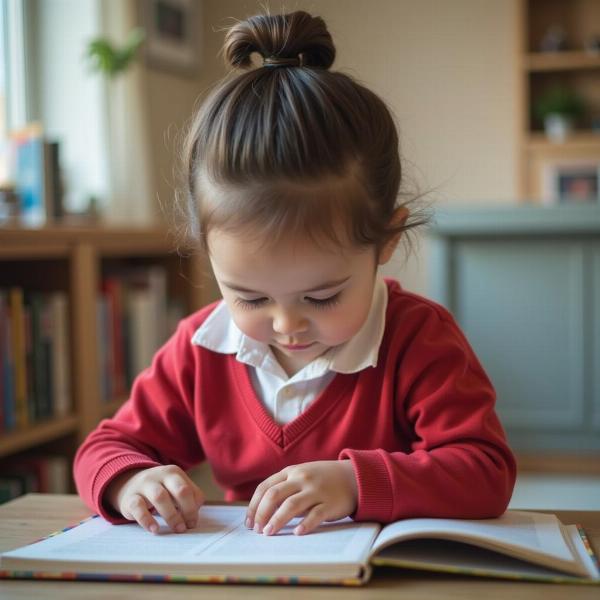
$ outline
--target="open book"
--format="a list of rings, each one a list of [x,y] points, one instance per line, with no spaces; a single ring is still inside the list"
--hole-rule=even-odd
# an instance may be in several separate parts
[[[402,568],[434,570],[486,576],[554,581],[600,583],[598,564],[582,530],[575,525],[565,526],[554,516],[540,513],[509,511],[498,519],[468,520],[423,518],[399,521],[383,527],[375,523],[356,523],[348,519],[322,525],[316,532],[301,536],[293,536],[294,521],[275,536],[264,536],[244,528],[245,507],[221,505],[201,507],[198,527],[183,534],[172,533],[160,517],[161,529],[158,535],[152,535],[136,524],[112,525],[99,517],[92,517],[73,527],[27,546],[1,554],[0,577],[20,577],[117,580],[236,582],[361,584],[369,580],[373,565],[389,565]]]

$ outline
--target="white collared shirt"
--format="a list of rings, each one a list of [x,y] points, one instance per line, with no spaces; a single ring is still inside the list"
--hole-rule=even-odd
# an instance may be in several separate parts
[[[225,302],[221,301],[192,337],[192,343],[220,353],[235,354],[237,360],[250,366],[250,377],[257,395],[277,423],[282,424],[290,422],[302,413],[321,393],[337,373],[354,373],[377,364],[378,353],[385,327],[385,316],[388,299],[387,287],[383,279],[378,276],[374,288],[373,298],[367,319],[357,334],[345,343],[328,350],[290,377],[286,373],[278,362],[269,345],[255,340],[242,333],[233,321]]]

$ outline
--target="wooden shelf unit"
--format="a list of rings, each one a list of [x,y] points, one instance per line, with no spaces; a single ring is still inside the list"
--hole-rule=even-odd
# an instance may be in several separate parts
[[[169,294],[177,296],[182,302],[187,314],[216,298],[215,291],[206,275],[209,269],[202,256],[182,257],[177,255],[173,241],[164,229],[148,229],[104,227],[75,227],[58,225],[35,229],[12,227],[0,228],[0,288],[15,286],[42,291],[59,290],[65,291],[69,297],[71,390],[73,409],[69,416],[35,423],[26,428],[3,432],[0,436],[0,459],[18,464],[18,453],[30,452],[53,443],[72,456],[76,448],[101,419],[113,414],[126,398],[116,398],[108,402],[102,402],[99,386],[98,344],[97,337],[97,302],[103,271],[116,265],[159,264],[166,266]]]
[[[593,35],[599,35],[600,3],[596,0],[519,0],[518,21],[519,42],[518,53],[518,85],[519,95],[518,128],[519,149],[518,168],[519,194],[524,200],[541,202],[543,198],[542,180],[545,165],[552,163],[582,161],[600,161],[600,132],[592,130],[592,122],[600,117],[600,53],[585,50],[585,42]],[[585,100],[586,114],[563,143],[549,141],[543,130],[543,125],[532,116],[532,107],[536,98],[546,90],[558,84],[574,90]],[[541,40],[549,28],[557,25],[562,27],[566,34],[568,49],[552,52],[540,52]]]

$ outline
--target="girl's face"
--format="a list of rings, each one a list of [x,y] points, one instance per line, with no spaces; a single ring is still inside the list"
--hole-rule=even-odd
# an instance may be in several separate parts
[[[208,241],[211,264],[221,292],[236,325],[245,335],[269,345],[284,370],[291,375],[331,348],[346,342],[357,333],[367,318],[373,294],[377,262],[375,248],[360,248],[350,245],[342,247],[321,247],[309,238],[287,240],[266,248],[248,238],[219,230],[211,230]],[[384,252],[378,262],[386,262],[390,257]]]

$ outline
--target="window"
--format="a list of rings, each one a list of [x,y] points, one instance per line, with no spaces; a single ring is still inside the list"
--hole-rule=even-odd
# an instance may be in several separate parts
[[[8,168],[9,150],[8,137],[10,131],[23,127],[27,122],[29,115],[29,101],[27,79],[27,56],[25,44],[25,26],[26,7],[23,0],[0,0],[0,186],[7,183],[9,176]]]

